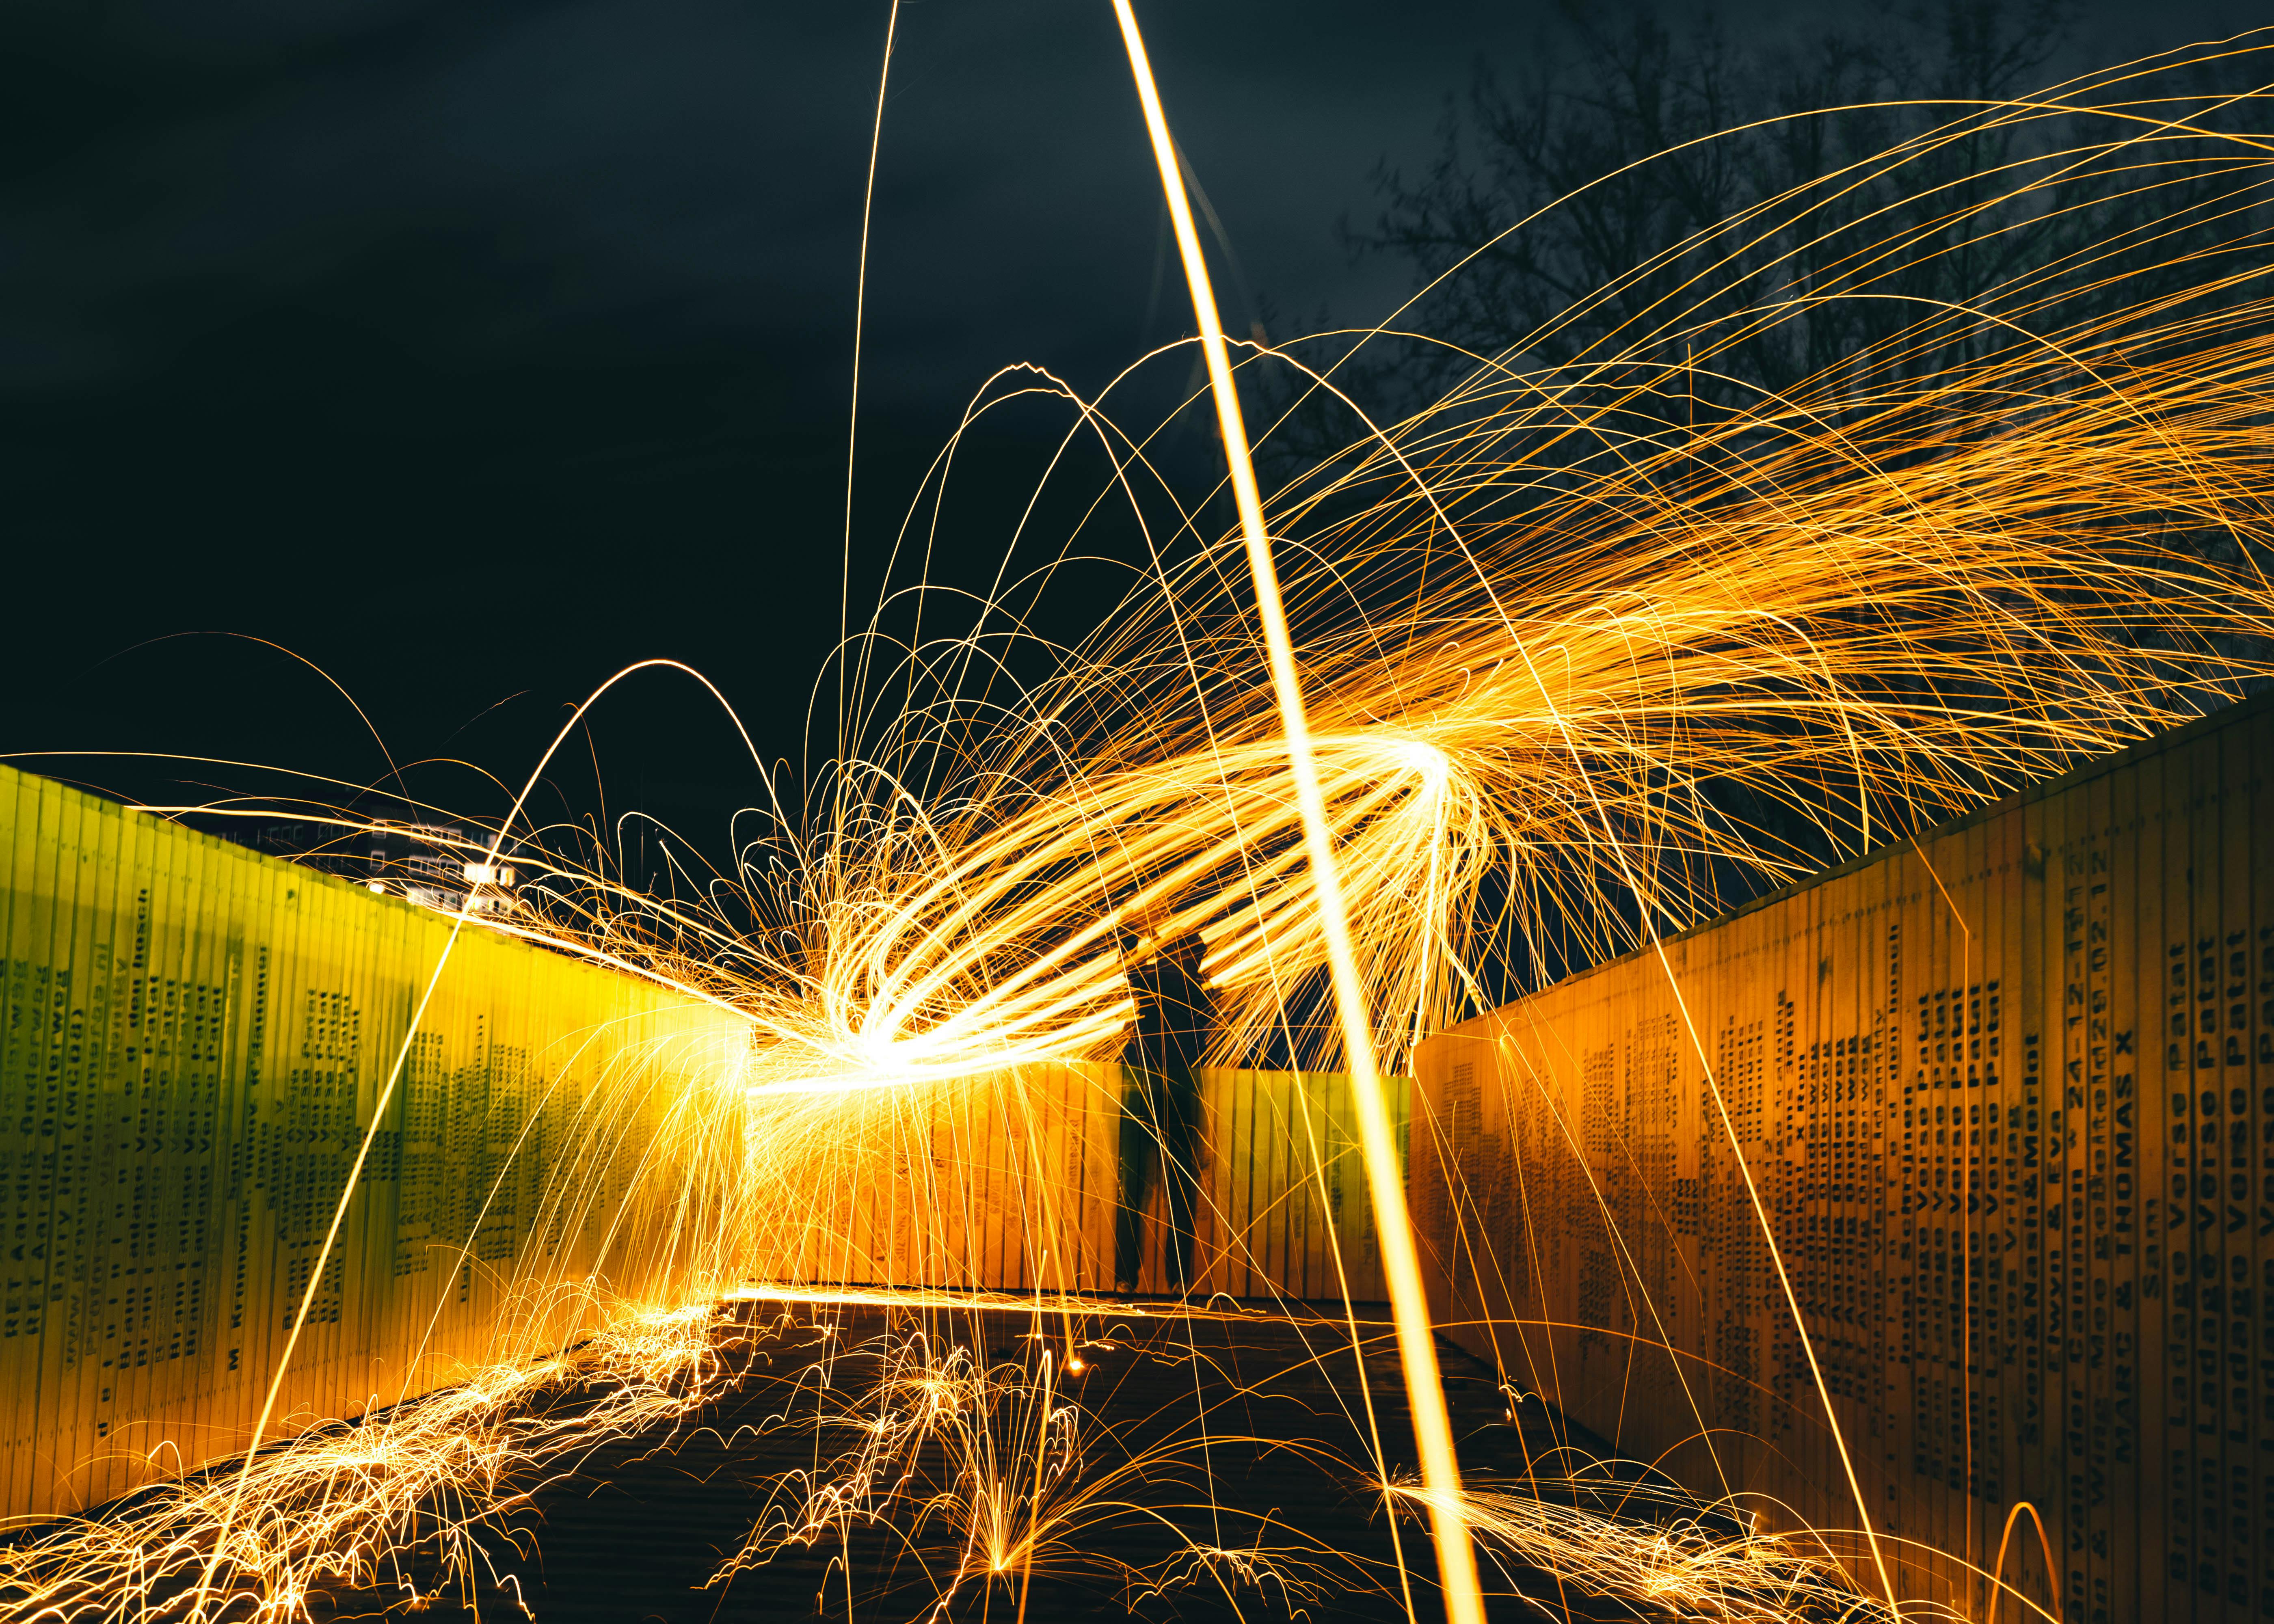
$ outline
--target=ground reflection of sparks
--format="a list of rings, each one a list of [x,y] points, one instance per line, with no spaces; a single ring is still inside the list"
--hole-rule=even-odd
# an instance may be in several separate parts
[[[1623,1482],[1591,1471],[1577,1477],[1540,1476],[1520,1484],[1466,1487],[1462,1509],[1485,1554],[1507,1567],[1510,1582],[1526,1569],[1578,1596],[1628,1602],[1645,1611],[1716,1624],[1801,1624],[1802,1620],[1838,1620],[1849,1624],[1894,1624],[1885,1600],[1859,1590],[1830,1541],[1855,1545],[1856,1537],[1835,1530],[1767,1533],[1757,1529],[1755,1515],[1726,1504],[1704,1503],[1665,1481]],[[1901,1608],[1903,1620],[1958,1622],[1966,1613],[1930,1601],[1911,1601]],[[1394,1480],[1384,1486],[1393,1504],[1414,1511],[1427,1504],[1429,1492],[1413,1482]],[[2003,1583],[1993,1586],[2016,1616],[2055,1617]]]
[[[855,1527],[897,1527],[913,1545],[935,1527],[945,1531],[948,1554],[937,1575],[933,1615],[943,1614],[966,1586],[1019,1581],[1061,1549],[1054,1534],[1081,1476],[1080,1410],[1058,1395],[1049,1354],[1034,1374],[1022,1365],[986,1365],[967,1349],[921,1334],[888,1339],[880,1350],[883,1374],[862,1403],[822,1418],[855,1441],[828,1465],[778,1480],[742,1550],[712,1579],[721,1584],[787,1545],[848,1538]]]
[[[993,1587],[1023,1598],[1036,1576],[1118,1583],[1131,1602],[1209,1583],[1229,1595],[1245,1589],[1292,1602],[1328,1586],[1366,1583],[1351,1563],[1314,1547],[1233,1547],[1186,1540],[1175,1513],[1254,1522],[1271,1532],[1273,1518],[1212,1506],[1209,1499],[1208,1450],[1261,1440],[1210,1428],[1203,1414],[1140,1445],[1063,1387],[1053,1351],[1041,1346],[1028,1360],[990,1362],[942,1334],[894,1334],[845,1356],[874,1359],[877,1379],[848,1401],[783,1412],[781,1421],[841,1441],[833,1457],[772,1478],[743,1546],[712,1579],[720,1586],[762,1568],[785,1548],[837,1544],[850,1561],[855,1535],[877,1532],[921,1567],[931,1592],[919,1615],[939,1619],[968,1593]],[[1159,1529],[1178,1542],[1170,1558],[1136,1568],[1096,1549],[1099,1534],[1133,1526]],[[1331,1461],[1314,1447],[1282,1439],[1271,1446]]]
[[[513,1542],[513,1518],[544,1477],[567,1470],[598,1444],[665,1424],[708,1402],[734,1372],[731,1354],[720,1348],[717,1312],[706,1304],[667,1310],[628,1307],[570,1353],[478,1372],[470,1380],[354,1423],[315,1427],[260,1454],[246,1468],[234,1461],[142,1492],[106,1519],[67,1522],[0,1551],[0,1589],[13,1617],[64,1621],[296,1618],[327,1588],[398,1587],[414,1605],[423,1594],[408,1575],[414,1558],[432,1557],[440,1582],[425,1596],[506,1581],[486,1552],[484,1535]]]
[[[1301,1547],[1227,1547],[1193,1543],[1143,1571],[1141,1581],[1133,1581],[1125,1598],[1133,1609],[1151,1596],[1169,1597],[1181,1590],[1216,1589],[1235,1604],[1243,1592],[1253,1592],[1257,1600],[1276,1603],[1276,1611],[1292,1618],[1303,1615],[1306,1605],[1347,1590],[1348,1574],[1321,1561],[1315,1551]]]

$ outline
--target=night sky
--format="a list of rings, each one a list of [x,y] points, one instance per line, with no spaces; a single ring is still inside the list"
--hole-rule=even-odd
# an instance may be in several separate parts
[[[0,746],[22,764],[135,795],[202,797],[253,776],[23,751],[203,753],[369,781],[385,770],[372,734],[328,680],[257,636],[319,665],[361,703],[397,760],[453,756],[517,777],[574,700],[629,660],[665,654],[701,667],[744,712],[768,753],[794,757],[837,628],[847,413],[861,197],[886,5],[437,0],[184,0],[155,5],[19,0],[0,22],[0,465],[8,657]],[[865,611],[917,475],[990,371],[1033,360],[1086,390],[1190,323],[1180,284],[1161,278],[1159,196],[1107,4],[922,0],[904,6],[885,120],[870,269],[853,604]],[[1285,331],[1383,315],[1406,289],[1401,266],[1348,254],[1337,224],[1373,218],[1376,165],[1426,163],[1445,102],[1480,58],[1514,65],[1547,27],[1550,6],[1157,0],[1141,8],[1173,124],[1239,259],[1218,265],[1229,320]],[[593,741],[611,797],[713,825],[751,794],[752,776],[717,707],[689,682],[652,677],[608,702]],[[1000,418],[971,446],[933,577],[983,589],[1065,414],[1035,409]],[[2245,7],[2203,3],[2082,14],[2074,49],[2102,61],[2243,26]],[[1821,13],[1760,4],[1721,8],[1734,29],[1803,34]],[[1054,600],[1052,631],[1073,637],[1110,583],[1105,570]],[[472,772],[424,775],[428,793],[479,811],[494,795]]]

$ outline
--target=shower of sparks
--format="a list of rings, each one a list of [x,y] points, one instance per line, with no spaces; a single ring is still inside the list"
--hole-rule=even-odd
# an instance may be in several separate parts
[[[574,1470],[575,1460],[610,1440],[665,1425],[708,1403],[733,1378],[731,1350],[722,1350],[710,1304],[658,1310],[621,1307],[582,1345],[550,1357],[478,1371],[464,1381],[354,1423],[314,1426],[244,1465],[233,1461],[134,1496],[117,1515],[60,1522],[0,1554],[0,1583],[11,1617],[54,1620],[203,1617],[298,1618],[320,1589],[398,1588],[414,1604],[423,1594],[408,1572],[413,1557],[433,1557],[440,1583],[427,1597],[498,1580],[480,1536],[506,1532],[544,1475]]]
[[[2162,263],[2194,281],[2067,327],[2031,285],[1984,289],[1979,308],[1923,308],[1913,325],[1794,388],[1696,420],[1686,403],[1738,336],[1808,317],[1810,290],[1731,314],[1685,282],[1580,361],[1552,370],[1489,357],[1428,410],[1371,430],[1258,508],[1274,546],[1367,1041],[1392,1074],[1423,1037],[1530,986],[2229,701],[2274,671],[2274,320],[2263,240],[2238,207],[2229,236]],[[1241,535],[1205,539],[1187,530],[1164,562],[1043,680],[1007,698],[987,680],[979,638],[910,651],[908,668],[847,701],[864,752],[834,765],[810,821],[787,808],[719,909],[635,894],[561,831],[502,831],[466,853],[493,862],[508,831],[526,852],[521,906],[467,924],[535,937],[740,1011],[752,1046],[668,1108],[659,1150],[638,1170],[625,1245],[655,1247],[639,1302],[563,1304],[569,1287],[527,1266],[493,1367],[353,1424],[327,1425],[0,1549],[0,1589],[13,1616],[83,1621],[302,1618],[324,1589],[403,1583],[413,1553],[438,1553],[447,1585],[472,1586],[531,1490],[598,1444],[693,1412],[737,1378],[714,1305],[731,1297],[809,1313],[859,1301],[935,1323],[885,1347],[879,1385],[856,1401],[817,1383],[811,1420],[852,1440],[843,1454],[772,1488],[722,1584],[785,1548],[885,1526],[946,1548],[931,1613],[981,1590],[1019,1598],[1034,1572],[1093,1573],[1084,1533],[1143,1510],[1146,1474],[1167,1470],[1207,1503],[1205,1449],[1116,1456],[1110,1427],[1067,1395],[1086,1350],[1070,1279],[1028,1295],[975,1296],[927,1259],[874,1290],[801,1278],[849,1191],[910,1178],[949,1109],[1011,1124],[1040,1076],[1111,1060],[1133,1010],[1119,936],[1200,934],[1221,1013],[1217,1057],[1334,1071],[1352,1057],[1324,1004],[1329,936]],[[1887,1617],[1846,1539],[1756,1530],[1750,1517],[1590,1482],[1425,1490],[1376,1457],[1349,1473],[1395,1507],[1457,1515],[1494,1561],[1545,1570],[1577,1590],[1732,1620]],[[1297,1608],[1324,1580],[1299,1530],[1259,1527],[1254,1545],[1189,1543],[1157,1569],[1114,1575],[1133,1596],[1210,1583]],[[2263,142],[2207,132],[2165,106],[2144,188],[2173,183],[2176,149],[2259,199]],[[1032,1361],[988,1365],[936,1326],[1013,1299],[1038,1326]],[[1107,496],[1165,488],[1107,400],[1080,402],[1079,425],[1114,461]],[[545,1199],[580,1214],[600,1202],[592,1166],[570,1158]],[[2112,102],[2107,131],[2071,161],[2120,161],[2141,121]],[[2060,164],[2010,183],[2059,207]],[[1242,366],[1300,372],[1299,355],[1246,347]],[[567,1325],[550,1355],[530,1349],[530,1327]],[[1796,198],[1773,224],[1798,232],[1817,203]],[[1028,1212],[1066,1199],[1035,1171]],[[1855,266],[1902,244],[1856,240]]]
[[[834,1458],[774,1478],[742,1548],[712,1579],[727,1585],[788,1545],[847,1545],[859,1530],[884,1530],[922,1560],[934,1595],[928,1614],[941,1618],[968,1592],[993,1586],[1017,1599],[1036,1575],[1118,1582],[1131,1599],[1196,1587],[1273,1594],[1284,1600],[1365,1580],[1352,1564],[1314,1546],[1236,1547],[1185,1543],[1165,1560],[1141,1570],[1098,1554],[1087,1537],[1110,1526],[1151,1525],[1178,1534],[1174,1511],[1224,1513],[1207,1500],[1206,1450],[1261,1440],[1209,1429],[1203,1413],[1160,1439],[1135,1447],[1067,1390],[1054,1352],[988,1365],[967,1348],[922,1333],[890,1335],[864,1350],[880,1367],[875,1381],[851,1403],[799,1411],[798,1422],[847,1441]],[[1194,1495],[1181,1506],[1163,1502],[1173,1485]],[[1316,1447],[1279,1439],[1273,1447],[1316,1454]],[[1270,1527],[1272,1519],[1234,1511],[1231,1517]]]
[[[1488,1557],[1511,1559],[1515,1568],[1549,1575],[1578,1596],[1612,1598],[1703,1624],[1783,1624],[1797,1619],[1840,1619],[1853,1624],[1889,1624],[1894,1616],[1882,1600],[1859,1592],[1847,1573],[1809,1537],[1721,1530],[1715,1526],[1719,1508],[1700,1505],[1680,1492],[1591,1478],[1538,1479],[1517,1488],[1469,1488],[1463,1494],[1465,1517]],[[1385,1489],[1394,1504],[1417,1509],[1427,1505],[1430,1492],[1415,1484],[1393,1481]],[[1923,1620],[1938,1616],[1935,1609],[1913,1608],[1904,1616]]]

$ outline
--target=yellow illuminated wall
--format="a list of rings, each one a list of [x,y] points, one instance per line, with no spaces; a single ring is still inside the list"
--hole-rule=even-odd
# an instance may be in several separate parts
[[[443,957],[449,919],[3,767],[0,771],[0,1213],[5,1297],[0,1320],[0,1512],[16,1515],[87,1506],[241,1444],[250,1429],[390,1068],[405,1061],[284,1386],[281,1411],[300,1425],[393,1402],[479,1364],[538,1351],[575,1331],[591,1294],[666,1292],[717,1262],[648,1247],[645,1232],[690,1190],[675,1128],[689,1098],[734,1071],[748,1039],[742,1022],[662,989],[469,927],[456,942],[415,1037],[411,1014]]]
[[[849,1095],[825,1124],[798,1137],[796,1156],[782,1168],[777,1205],[810,1216],[787,1229],[767,1267],[777,1279],[1055,1291],[1111,1291],[1123,1074],[1117,1064],[1038,1065],[972,1082],[945,1096]],[[1198,1289],[1244,1298],[1379,1301],[1385,1296],[1348,1078],[1339,1074],[1208,1070],[1201,1073],[1203,1142],[1196,1222]],[[1139,1290],[1163,1291],[1157,1192],[1150,1207],[1155,1229]],[[1403,1134],[1407,1086],[1391,1079],[1393,1118]]]
[[[2274,1616],[2274,700],[2255,699],[1668,943],[1593,971],[1429,1041],[1421,1050],[1411,1199],[1436,1262],[1438,1320],[1525,1391],[1544,1392],[1635,1459],[1663,1461],[1702,1492],[1737,1492],[1773,1521],[1853,1530],[1858,1515],[1741,1172],[1758,1184],[1871,1511],[1910,1593],[1992,1617],[1987,1587],[1961,1565],[1992,1566],[2007,1520],[2027,1500],[2049,1525],[2065,1621]],[[2008,1577],[2046,1607],[2053,1595],[2028,1522]],[[1705,1082],[1708,1056],[1744,1154],[1742,1171]]]

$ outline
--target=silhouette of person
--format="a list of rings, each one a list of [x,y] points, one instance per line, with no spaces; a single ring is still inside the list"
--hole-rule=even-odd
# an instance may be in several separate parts
[[[1136,1001],[1135,1019],[1123,1052],[1125,1093],[1119,1127],[1121,1197],[1116,1231],[1116,1279],[1122,1290],[1133,1291],[1142,1268],[1146,1249],[1146,1213],[1157,1173],[1163,1198],[1163,1272],[1179,1296],[1191,1290],[1195,1243],[1193,1222],[1199,1195],[1197,1164],[1201,1124],[1197,1067],[1213,1020],[1212,1000],[1200,973],[1204,945],[1195,933],[1162,946],[1125,936],[1125,956],[1141,945],[1154,945],[1154,952],[1128,965],[1126,971]]]

